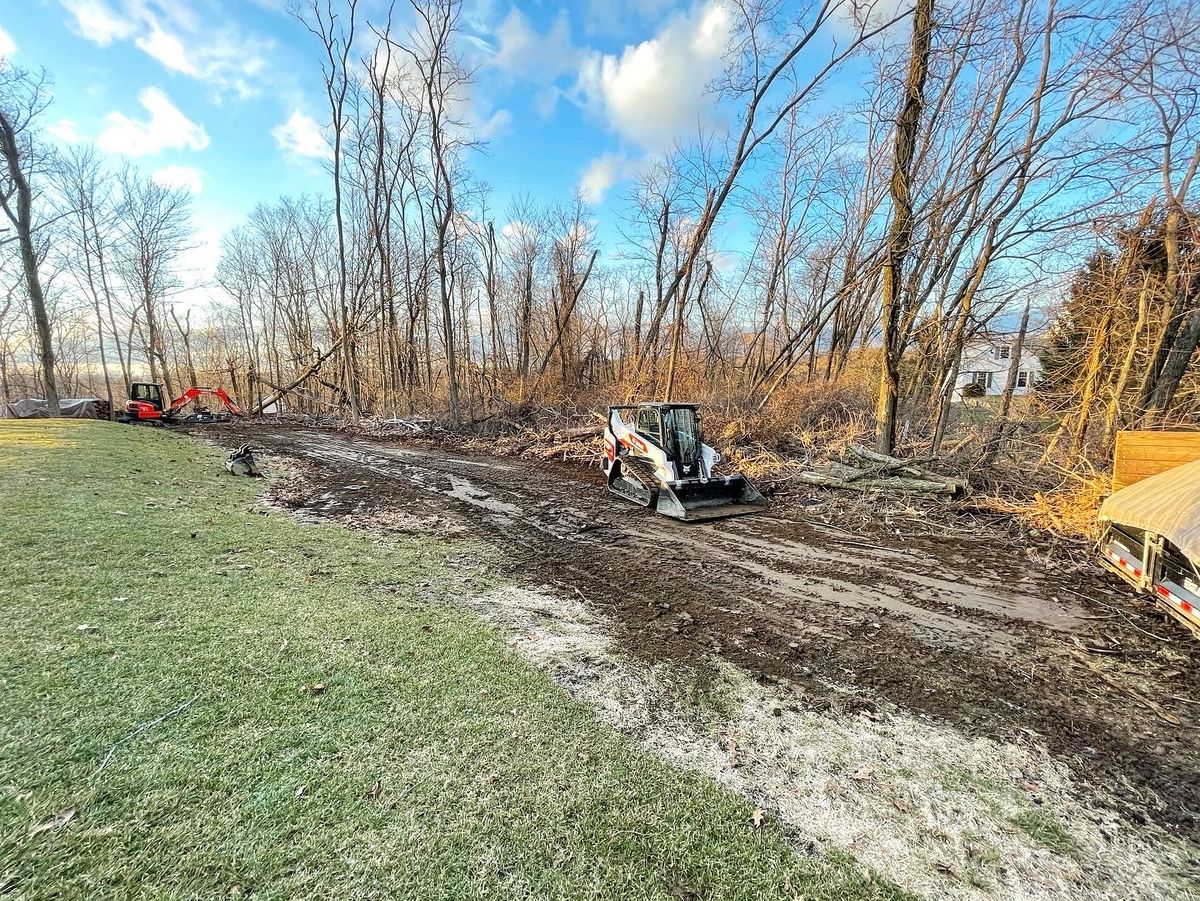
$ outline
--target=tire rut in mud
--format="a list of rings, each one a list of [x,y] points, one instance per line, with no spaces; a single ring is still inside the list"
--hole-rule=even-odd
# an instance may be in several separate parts
[[[997,552],[987,540],[955,542],[855,536],[798,518],[803,514],[786,507],[767,515],[695,525],[679,524],[609,497],[593,472],[550,463],[486,457],[312,429],[254,427],[238,423],[199,433],[228,446],[252,441],[304,471],[304,483],[288,502],[306,513],[369,526],[400,512],[419,525],[433,517],[453,534],[469,537],[496,549],[488,564],[519,583],[577,593],[618,625],[615,637],[631,654],[650,661],[667,660],[703,668],[719,657],[766,681],[785,680],[799,687],[815,708],[854,711],[889,704],[944,720],[970,733],[1005,741],[1041,741],[1102,801],[1113,797],[1126,814],[1196,838],[1200,803],[1195,790],[1198,756],[1194,746],[1197,708],[1171,700],[1190,697],[1200,669],[1191,641],[1177,633],[1168,644],[1149,635],[1169,636],[1172,627],[1090,571],[1058,576],[1027,557]],[[1113,691],[1077,660],[1079,648],[1116,642],[1131,689],[1169,709],[1183,723],[1179,727],[1158,718],[1133,693]]]

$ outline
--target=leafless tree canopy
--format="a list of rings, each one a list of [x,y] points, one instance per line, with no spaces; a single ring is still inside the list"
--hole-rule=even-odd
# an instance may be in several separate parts
[[[195,380],[223,382],[251,405],[355,417],[428,415],[464,426],[647,396],[704,398],[739,416],[785,415],[807,386],[822,384],[860,406],[887,451],[897,442],[922,444],[936,456],[956,423],[964,350],[980,337],[1004,331],[1043,354],[1046,380],[1033,397],[1050,453],[1106,455],[1119,427],[1194,421],[1200,408],[1200,254],[1197,250],[1200,139],[1200,18],[1190,2],[1059,0],[917,0],[884,17],[881,4],[730,0],[733,30],[723,71],[710,88],[726,119],[638,165],[624,193],[618,239],[602,244],[590,208],[579,196],[544,205],[528,196],[497,197],[471,170],[480,146],[469,113],[474,72],[464,51],[459,0],[405,0],[368,19],[356,0],[306,0],[293,13],[311,35],[312,65],[323,74],[330,148],[328,192],[266,202],[225,238],[216,280],[224,299],[212,309],[188,310],[177,298],[190,279],[179,262],[191,239],[187,194],[157,186],[135,171],[110,172],[91,150],[56,153],[38,130],[47,102],[42,76],[0,69],[0,264],[0,391],[7,397],[63,391],[121,397],[123,383],[144,375],[174,388]],[[1013,413],[1014,366],[998,412],[998,440]]]

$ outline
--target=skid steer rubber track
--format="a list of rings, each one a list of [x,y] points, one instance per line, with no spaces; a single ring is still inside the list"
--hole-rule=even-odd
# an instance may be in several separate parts
[[[609,479],[609,487],[611,491],[626,500],[639,506],[646,507],[655,506],[658,497],[659,485],[653,464],[641,459],[625,456],[614,462],[614,474]]]

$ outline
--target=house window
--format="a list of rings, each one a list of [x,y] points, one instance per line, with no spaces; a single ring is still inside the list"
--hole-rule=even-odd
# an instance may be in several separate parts
[[[1005,344],[1006,345],[996,345],[994,348],[994,357],[998,360],[1006,360],[1010,359],[1011,347]]]
[[[987,371],[973,372],[968,374],[969,378],[969,384],[977,385],[986,390],[991,388],[992,382],[992,373]]]
[[[1019,371],[1017,375],[1016,388],[1025,388],[1030,387],[1032,380],[1032,373],[1027,371]]]

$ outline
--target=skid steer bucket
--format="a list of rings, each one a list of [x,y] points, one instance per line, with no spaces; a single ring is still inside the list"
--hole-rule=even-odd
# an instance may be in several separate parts
[[[683,521],[698,521],[760,512],[766,508],[766,502],[762,495],[744,475],[733,475],[713,478],[706,481],[696,480],[663,483],[658,491],[657,512]]]

